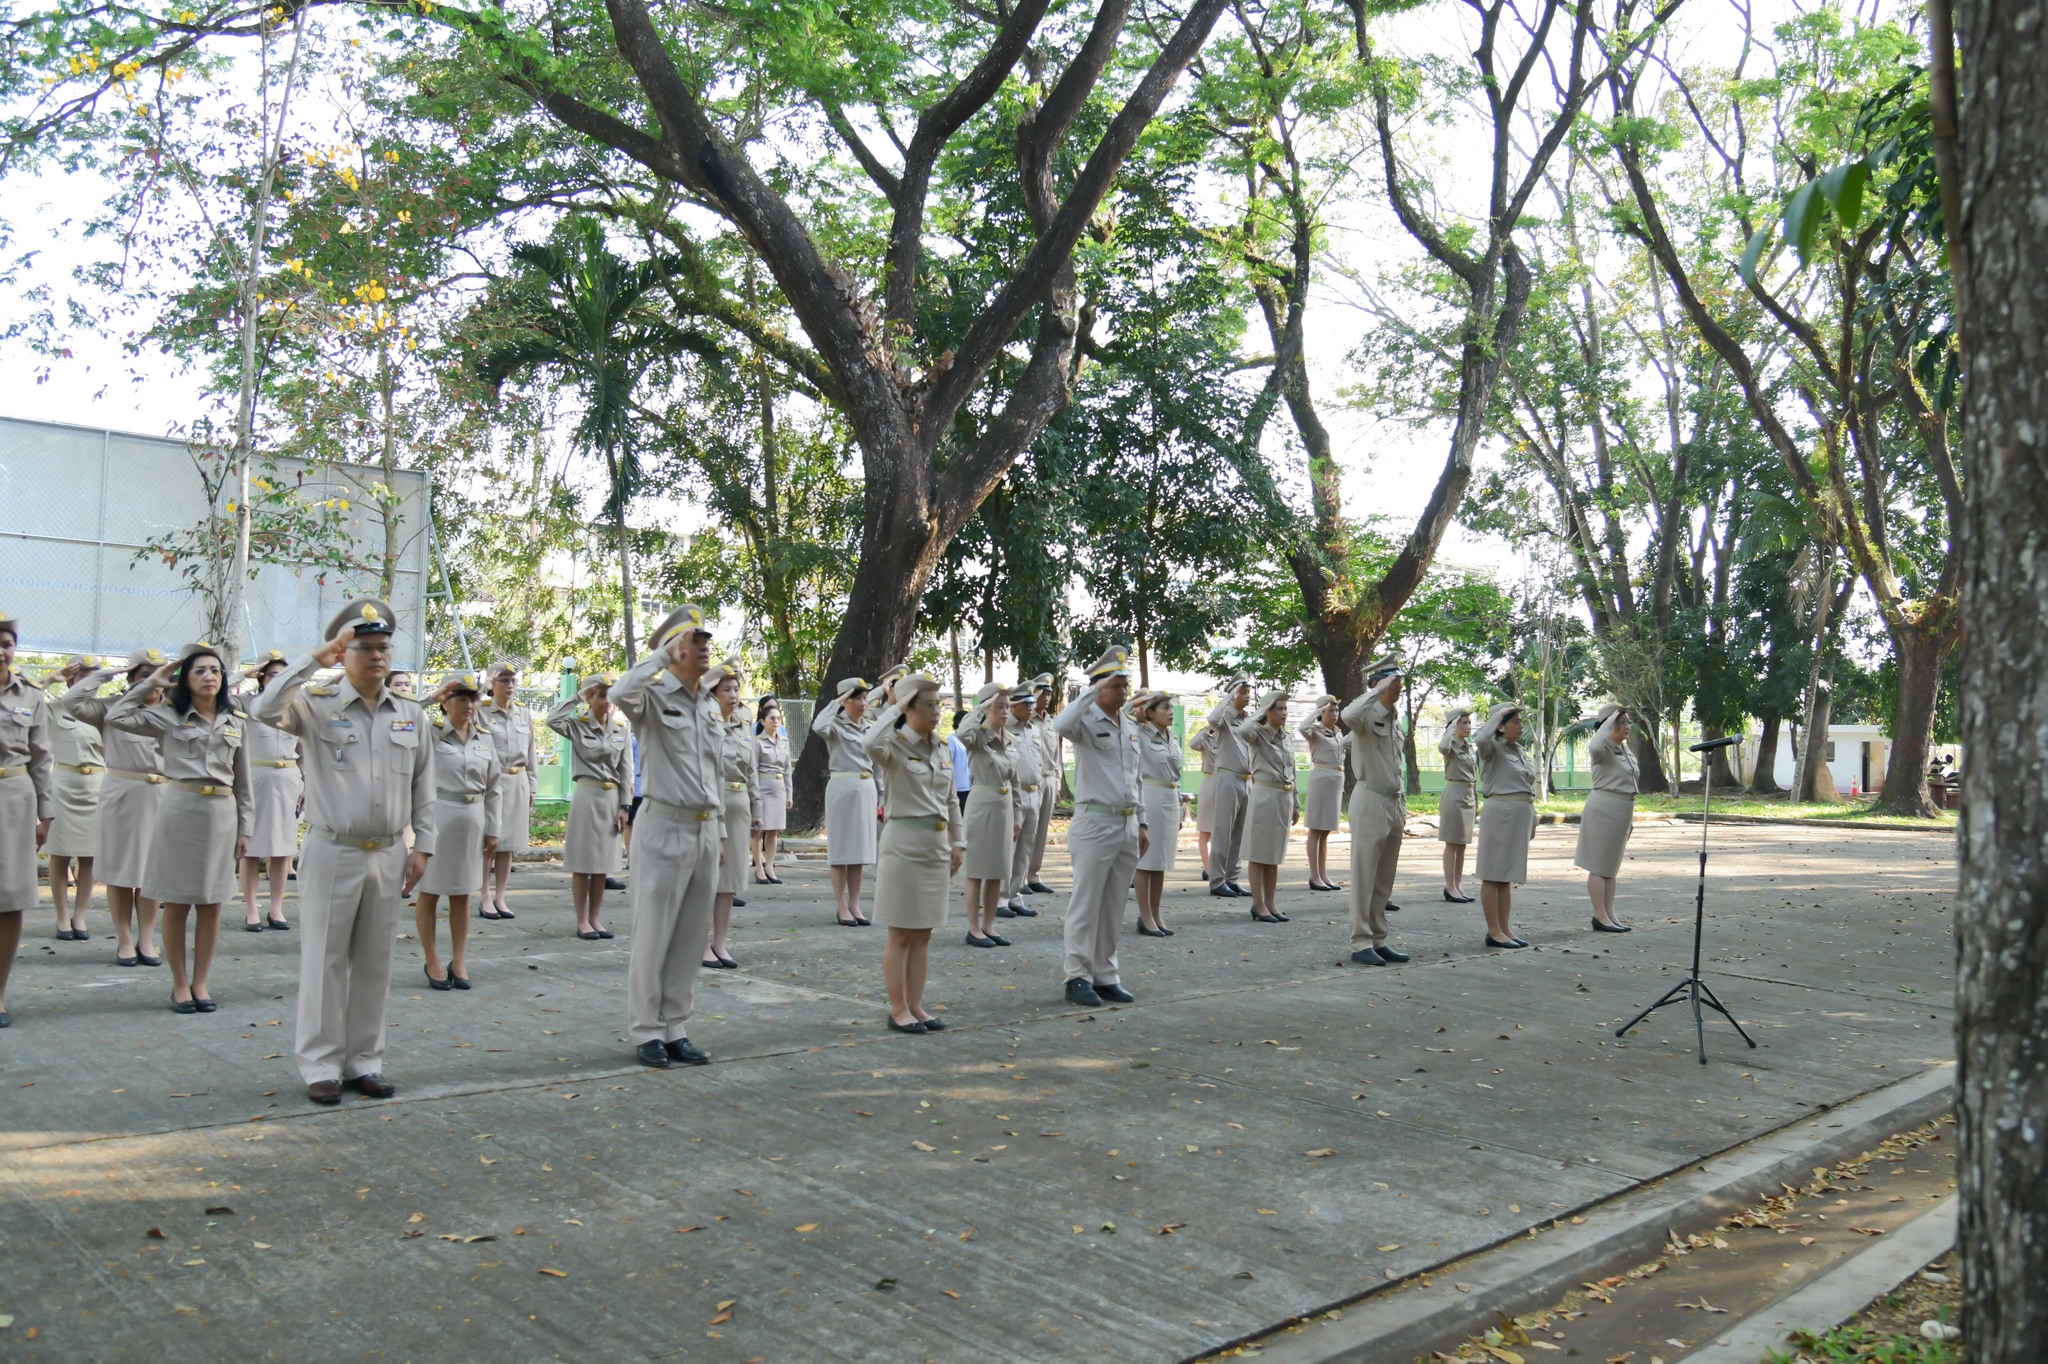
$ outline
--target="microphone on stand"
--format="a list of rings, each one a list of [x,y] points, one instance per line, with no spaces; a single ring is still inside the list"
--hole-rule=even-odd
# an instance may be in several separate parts
[[[1740,742],[1740,736],[1726,736],[1691,745],[1689,751],[1696,753],[1701,753],[1716,750],[1734,745]]]

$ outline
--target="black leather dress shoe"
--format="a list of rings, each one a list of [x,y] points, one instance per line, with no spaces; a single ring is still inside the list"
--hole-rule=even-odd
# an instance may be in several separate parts
[[[1226,884],[1218,882],[1212,885],[1209,892],[1212,897],[1223,898],[1235,898],[1235,893]]]
[[[889,1017],[887,1024],[890,1031],[906,1034],[923,1035],[929,1031],[923,1022],[914,1020],[908,1024],[901,1024]]]
[[[1096,983],[1093,988],[1100,999],[1121,1004],[1135,1003],[1135,996],[1119,984],[1106,984]]]
[[[696,1046],[688,1038],[674,1040],[665,1044],[665,1052],[675,1063],[697,1066],[710,1065],[711,1059],[708,1054]]]
[[[4,1028],[11,1025],[11,1015],[6,1011],[0,1009],[0,1028]]]
[[[636,1059],[641,1063],[652,1068],[668,1068],[672,1063],[669,1052],[662,1042],[650,1041],[640,1044],[635,1051]]]
[[[1592,922],[1593,930],[1597,932],[1614,933],[1625,933],[1632,932],[1632,927],[1618,922],[1609,924],[1594,918]]]
[[[1040,912],[1019,902],[1012,905],[1013,917],[1027,918],[1039,916]]]
[[[216,1013],[218,1006],[216,1001],[210,998],[203,998],[195,997],[193,1001],[197,1012],[204,1014]]]
[[[1485,939],[1485,946],[1496,949],[1514,949],[1527,946],[1527,944],[1517,939],[1512,939],[1504,941],[1496,939],[1489,935]]]
[[[1233,895],[1243,898],[1249,898],[1251,893],[1247,890],[1233,881],[1227,881],[1225,884]]]
[[[943,1020],[935,1017],[927,1019],[920,1020],[927,1033],[944,1031],[947,1026]]]
[[[737,908],[746,907],[747,901],[742,897],[735,895],[732,900],[733,907]]]
[[[272,918],[268,918],[265,923],[265,927],[271,931],[290,931],[292,926],[288,921]]]
[[[447,991],[453,988],[449,978],[435,979],[428,970],[427,977],[431,988],[437,991]]]
[[[131,968],[139,966],[139,956],[133,955],[124,957],[116,955],[115,962],[116,966]]]
[[[1381,946],[1375,949],[1384,961],[1392,963],[1405,963],[1411,960],[1410,955],[1388,946]]]
[[[1443,901],[1451,903],[1473,903],[1473,897],[1453,894],[1447,889],[1442,892]]]
[[[1398,904],[1388,901],[1384,907],[1386,912],[1399,912],[1401,908]]]
[[[991,934],[987,935],[997,947],[1006,947],[1012,945],[1011,940],[999,934]]]
[[[1009,903],[999,904],[995,915],[1000,918],[1012,918],[1017,917],[1017,912]]]
[[[581,940],[592,941],[599,940],[599,935],[596,931],[590,930],[577,930],[577,937]]]
[[[1371,947],[1352,953],[1349,959],[1353,964],[1368,966],[1383,966],[1388,964],[1387,960],[1376,950]]]
[[[136,959],[141,965],[149,967],[159,967],[163,965],[163,957],[144,954],[137,952]]]
[[[624,890],[628,887],[623,880],[615,876],[606,876],[604,883],[607,890]]]
[[[1141,924],[1138,928],[1139,935],[1150,937],[1161,937],[1170,935],[1162,929],[1158,930],[1153,929]]]
[[[264,925],[260,922],[245,922],[242,930],[246,932],[259,933],[264,931]]]
[[[388,1099],[396,1094],[396,1086],[377,1073],[373,1073],[349,1079],[345,1082],[347,1088],[351,1088],[363,1096],[374,1099]]]
[[[992,936],[982,936],[971,932],[966,935],[966,944],[972,947],[981,948],[992,948],[998,945]]]
[[[1091,983],[1084,978],[1073,978],[1066,983],[1065,992],[1067,1000],[1071,1003],[1085,1007],[1101,1007],[1103,1000]]]
[[[454,990],[465,991],[472,989],[470,980],[466,977],[455,973],[451,970],[448,978],[451,986]]]
[[[189,999],[181,1001],[174,998],[171,1005],[173,1012],[183,1015],[194,1014],[198,1012],[198,1007],[195,1001]]]
[[[314,1103],[332,1106],[340,1103],[342,1096],[341,1085],[337,1080],[328,1079],[311,1082],[307,1085],[306,1094],[307,1098]]]
[[[1053,889],[1035,878],[1028,881],[1028,888],[1031,893],[1040,894],[1054,894]]]

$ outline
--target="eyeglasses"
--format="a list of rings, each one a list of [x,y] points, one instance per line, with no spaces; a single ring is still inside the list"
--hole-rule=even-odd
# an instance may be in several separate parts
[[[218,677],[222,675],[222,670],[218,665],[206,664],[192,666],[187,671],[187,677]]]

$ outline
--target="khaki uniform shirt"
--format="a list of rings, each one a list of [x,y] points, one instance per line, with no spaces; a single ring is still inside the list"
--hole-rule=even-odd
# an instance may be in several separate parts
[[[988,727],[985,707],[976,706],[954,732],[967,751],[971,788],[977,795],[1002,795],[1011,804],[1013,824],[1021,819],[1018,761],[1008,727],[1000,734]]]
[[[308,684],[322,666],[310,653],[279,675],[252,701],[251,717],[296,735],[302,740],[306,822],[341,841],[394,839],[409,826],[413,831],[412,851],[432,855],[438,826],[430,724],[420,703],[382,688],[374,700],[363,696],[345,676],[332,683]]]
[[[1612,733],[1615,717],[1611,717],[1596,730],[1589,743],[1589,752],[1594,790],[1634,796],[1638,792],[1639,772],[1637,760],[1626,744],[1613,740]]]
[[[211,721],[194,709],[181,714],[173,710],[167,699],[147,704],[143,698],[156,693],[146,686],[129,689],[108,708],[107,721],[113,728],[156,738],[160,752],[160,770],[168,782],[183,789],[202,788],[200,794],[232,791],[237,810],[237,834],[243,837],[250,832],[253,810],[245,744],[250,719],[227,706],[225,696]]]
[[[906,724],[899,727],[896,722],[902,712],[894,704],[883,710],[875,725],[863,737],[864,750],[887,781],[888,800],[887,819],[933,820],[947,831],[950,845],[964,848],[964,831],[959,820],[950,747],[936,732],[920,737]]]
[[[644,798],[715,819],[722,818],[723,798],[718,766],[722,741],[717,702],[708,689],[688,690],[669,668],[666,652],[657,652],[646,657],[620,677],[610,690],[614,706],[626,717],[639,741]]]
[[[1250,776],[1255,783],[1271,788],[1295,791],[1297,769],[1291,737],[1285,728],[1268,725],[1262,716],[1248,716],[1235,724],[1236,734],[1245,747],[1250,758]]]
[[[838,698],[827,703],[827,710],[814,722],[813,729],[827,745],[829,771],[872,775],[874,765],[862,742],[868,729],[866,722],[857,723],[845,713]]]
[[[500,815],[502,767],[492,738],[474,719],[466,738],[441,714],[431,721],[434,779],[437,797],[452,798],[463,804],[481,804],[484,808],[484,828],[487,833],[495,828]]]
[[[547,727],[569,741],[572,781],[611,783],[613,788],[630,794],[632,784],[630,728],[616,706],[608,713],[606,722],[601,726],[580,696],[570,696],[555,707],[546,717]]]
[[[109,773],[126,773],[138,776],[158,775],[159,745],[153,737],[128,731],[107,729],[106,716],[113,700],[99,698],[97,693],[107,682],[121,675],[118,669],[107,668],[95,671],[82,678],[59,698],[57,705],[60,710],[101,731],[106,765]]]
[[[1100,807],[1097,812],[1136,814],[1144,822],[1140,796],[1141,768],[1136,724],[1122,714],[1108,715],[1097,702],[1097,689],[1091,686],[1050,721],[1051,734],[1072,741],[1075,748],[1075,796],[1077,809],[1086,806]]]
[[[751,825],[759,825],[761,810],[761,790],[751,721],[737,708],[731,718],[717,720],[720,731],[719,775],[721,780],[721,798],[736,796],[744,789],[748,800]]]
[[[77,771],[97,772],[105,767],[104,745],[102,735],[97,727],[79,719],[58,707],[53,713],[52,738],[53,758],[57,767]]]
[[[11,772],[19,768],[34,785],[38,822],[54,818],[53,760],[49,706],[43,691],[30,685],[16,668],[8,683],[0,688],[0,768]]]
[[[1356,698],[1343,710],[1341,717],[1349,732],[1348,740],[1351,768],[1357,783],[1382,796],[1392,799],[1406,799],[1403,766],[1403,734],[1392,709],[1376,693],[1368,692]]]
[[[477,708],[477,721],[490,735],[497,749],[502,771],[506,774],[515,774],[522,769],[532,775],[538,765],[537,747],[531,713],[515,698],[510,708],[502,710],[496,706],[494,698],[482,699]]]
[[[1342,770],[1345,761],[1344,737],[1337,729],[1323,725],[1314,717],[1299,727],[1298,731],[1304,738],[1312,767],[1333,770]]]
[[[772,781],[787,789],[787,779],[791,758],[786,731],[779,731],[771,737],[765,731],[754,736],[757,775],[764,783]]]
[[[1481,764],[1482,794],[1488,797],[1511,795],[1535,796],[1536,791],[1536,772],[1534,758],[1523,750],[1519,742],[1510,742],[1500,738],[1496,729],[1483,726],[1475,735],[1473,741]]]
[[[1170,786],[1178,790],[1184,765],[1183,749],[1169,731],[1160,731],[1155,725],[1140,725],[1139,755],[1141,780],[1144,785]]]
[[[1252,718],[1247,710],[1239,710],[1227,700],[1210,713],[1207,721],[1211,734],[1211,742],[1217,770],[1224,773],[1244,776],[1250,773],[1251,755],[1238,728],[1239,723]]]
[[[1201,754],[1201,770],[1204,777],[1211,776],[1216,772],[1216,761],[1214,749],[1215,737],[1213,732],[1205,723],[1188,741],[1188,748]]]
[[[1446,781],[1471,783],[1474,779],[1476,770],[1473,746],[1471,738],[1459,739],[1453,733],[1440,741],[1439,750],[1444,760],[1443,768]]]

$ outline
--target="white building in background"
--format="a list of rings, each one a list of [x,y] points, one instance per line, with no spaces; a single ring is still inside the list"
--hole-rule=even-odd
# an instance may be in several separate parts
[[[1824,755],[1839,794],[1872,794],[1882,791],[1893,743],[1876,724],[1831,724]],[[1781,787],[1788,789],[1795,783],[1796,766],[1791,738],[1792,726],[1782,729],[1775,760],[1775,778]],[[1754,766],[1757,745],[1753,736],[1743,744],[1745,772]],[[1945,754],[1961,762],[1961,746],[1937,744],[1931,749],[1934,755]]]

